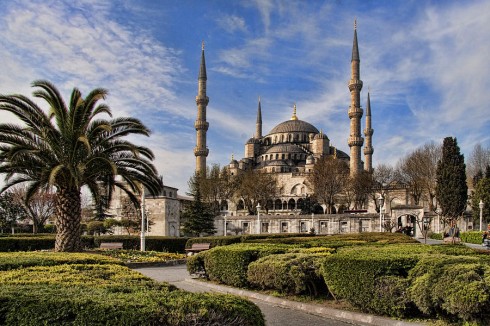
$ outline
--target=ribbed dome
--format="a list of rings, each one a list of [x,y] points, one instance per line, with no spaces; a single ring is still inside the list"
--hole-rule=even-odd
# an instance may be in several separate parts
[[[288,120],[279,124],[275,127],[273,128],[269,134],[282,133],[296,132],[315,133],[315,134],[319,133],[318,129],[309,123],[301,120]]]

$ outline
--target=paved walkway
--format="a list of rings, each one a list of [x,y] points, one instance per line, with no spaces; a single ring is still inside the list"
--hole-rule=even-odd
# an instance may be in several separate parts
[[[259,306],[265,317],[267,326],[280,326],[297,325],[320,326],[376,325],[381,326],[406,326],[421,325],[421,324],[399,321],[388,318],[353,312],[329,308],[318,304],[310,304],[291,301],[250,291],[204,282],[191,278],[187,270],[185,265],[174,265],[176,266],[158,267],[148,267],[134,269],[139,272],[160,282],[164,281],[172,284],[183,290],[194,292],[217,292],[235,294],[249,299]]]

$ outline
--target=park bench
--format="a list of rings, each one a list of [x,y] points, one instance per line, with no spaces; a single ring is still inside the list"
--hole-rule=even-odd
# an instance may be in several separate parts
[[[99,248],[102,249],[123,249],[123,243],[121,242],[102,242]]]
[[[193,243],[191,247],[192,248],[188,248],[184,249],[188,252],[188,255],[192,255],[192,254],[196,253],[210,249],[211,245],[211,243]]]
[[[448,236],[443,239],[443,243],[451,244],[453,243],[457,244],[455,243],[461,243],[461,238],[459,237],[455,237],[453,238],[452,236]]]

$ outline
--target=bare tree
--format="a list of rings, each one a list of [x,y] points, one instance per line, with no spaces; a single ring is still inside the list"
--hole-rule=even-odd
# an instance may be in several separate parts
[[[479,173],[483,173],[490,164],[490,148],[483,148],[481,144],[479,143],[474,146],[473,150],[469,156],[467,168],[467,174],[468,178],[473,179]],[[474,188],[477,184],[472,184]]]
[[[32,195],[28,201],[26,201],[26,197],[27,187],[15,187],[12,191],[12,198],[15,203],[23,208],[26,214],[26,218],[32,221],[33,225],[33,233],[38,233],[50,217],[54,215],[55,211],[55,193],[49,190],[40,191]]]
[[[238,186],[237,195],[244,200],[245,206],[248,210],[250,214],[255,214],[257,205],[259,202],[268,214],[267,202],[277,197],[280,190],[280,188],[277,183],[277,179],[272,174],[264,173],[258,170],[247,170],[238,175]]]
[[[384,196],[385,188],[389,187],[392,183],[396,181],[396,177],[397,177],[395,169],[391,165],[383,164],[378,164],[374,169],[372,177],[372,189],[370,194],[373,201],[375,205],[376,211],[379,212],[378,193]]]
[[[349,169],[347,164],[345,161],[329,157],[324,157],[317,160],[312,171],[307,178],[307,182],[313,187],[316,198],[318,198],[321,203],[327,206],[326,212],[331,215],[332,209],[339,196],[346,187],[349,177]]]
[[[437,178],[436,175],[437,165],[442,155],[442,147],[433,142],[429,142],[415,150],[399,161],[397,171],[400,182],[409,186],[411,196],[415,205],[419,205],[421,199],[426,198],[427,200],[430,211],[435,211],[436,207],[435,199],[436,195],[435,191]]]

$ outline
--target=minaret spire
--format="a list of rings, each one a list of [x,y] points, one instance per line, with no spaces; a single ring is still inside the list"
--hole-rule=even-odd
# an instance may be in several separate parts
[[[209,125],[209,124],[206,120],[206,109],[209,102],[209,99],[206,94],[206,89],[207,79],[204,49],[204,40],[202,46],[201,60],[198,81],[198,93],[196,97],[197,113],[197,118],[195,122],[196,136],[196,146],[194,149],[194,153],[196,157],[196,173],[206,173],[206,158],[209,152],[206,143],[206,135]]]
[[[360,105],[360,94],[363,84],[360,78],[360,61],[357,37],[357,21],[354,22],[354,36],[352,52],[351,67],[351,78],[348,85],[351,96],[351,104],[348,111],[348,115],[350,120],[350,135],[348,140],[348,144],[350,148],[350,175],[352,176],[358,173],[362,169],[361,164],[361,149],[364,140],[361,135],[361,120],[363,113],[363,111]]]
[[[368,90],[366,109],[366,127],[364,131],[365,139],[366,141],[364,149],[365,160],[364,163],[364,170],[371,173],[373,171],[372,162],[372,155],[374,151],[372,144],[372,136],[374,132],[372,128],[371,113],[370,96],[370,92]]]
[[[256,123],[256,129],[255,138],[258,139],[262,138],[262,121],[261,106],[261,102],[260,97],[259,95],[258,102],[257,118]]]

